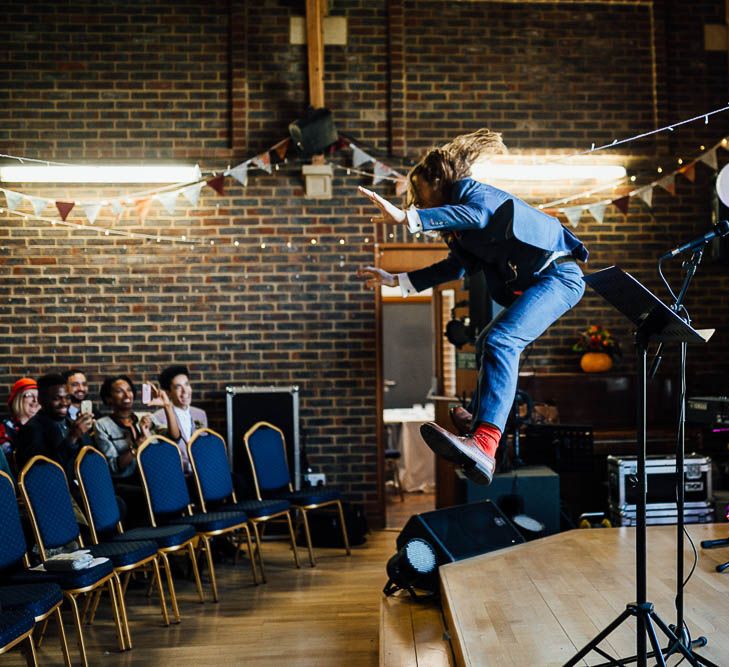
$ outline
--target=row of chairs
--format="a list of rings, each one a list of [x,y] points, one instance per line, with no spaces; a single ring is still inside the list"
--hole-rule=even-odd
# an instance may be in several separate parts
[[[180,451],[175,443],[161,436],[152,436],[137,449],[137,460],[148,507],[150,526],[124,531],[108,466],[102,454],[89,446],[81,450],[76,461],[76,474],[93,544],[87,546],[93,556],[110,559],[104,563],[78,572],[42,573],[16,569],[19,562],[29,563],[12,482],[6,474],[0,481],[3,542],[15,548],[0,547],[0,572],[15,570],[9,580],[14,584],[38,583],[38,576],[59,586],[72,611],[83,665],[88,664],[81,622],[86,616],[93,621],[103,588],[108,590],[121,651],[133,648],[124,597],[131,573],[139,569],[151,569],[165,625],[169,622],[160,569],[165,571],[175,623],[181,621],[168,555],[177,552],[188,553],[200,601],[204,598],[195,549],[206,554],[214,602],[219,600],[210,540],[220,535],[232,538],[237,550],[247,547],[254,583],[258,584],[256,554],[262,581],[266,582],[261,547],[262,525],[274,519],[287,522],[296,567],[300,567],[291,513],[294,509],[303,522],[312,567],[315,563],[306,512],[328,505],[337,505],[346,552],[350,553],[341,501],[337,492],[320,490],[294,492],[287,467],[284,434],[274,426],[261,421],[245,434],[244,440],[251,464],[257,499],[238,501],[233,487],[224,438],[210,429],[198,429],[187,444],[200,506],[194,511],[183,472]],[[59,465],[44,457],[34,457],[20,473],[19,487],[30,518],[42,562],[50,551],[74,542],[83,545],[65,474]],[[34,621],[44,621],[61,606],[39,610]],[[70,663],[59,610],[57,614],[66,665]],[[79,611],[77,599],[86,595],[84,610]],[[266,492],[277,492],[282,497],[263,499]],[[254,529],[255,553],[252,544],[249,525]],[[0,605],[3,601],[4,587],[0,587]],[[23,639],[16,638],[9,647]]]

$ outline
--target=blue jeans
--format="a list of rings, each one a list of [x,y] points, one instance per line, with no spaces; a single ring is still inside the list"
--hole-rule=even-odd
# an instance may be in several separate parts
[[[527,345],[533,342],[555,321],[579,302],[585,290],[582,272],[576,262],[564,262],[560,264],[551,264],[538,275],[537,282],[524,291],[510,306],[499,313],[479,335],[476,344],[476,353],[481,359],[477,389],[471,403],[474,430],[480,422],[497,426],[503,433],[516,394],[520,355]]]

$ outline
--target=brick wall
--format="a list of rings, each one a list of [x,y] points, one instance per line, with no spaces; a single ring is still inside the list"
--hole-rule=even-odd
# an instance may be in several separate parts
[[[0,386],[20,376],[78,364],[88,369],[96,388],[106,372],[127,371],[140,381],[173,360],[190,364],[199,402],[210,411],[214,427],[224,429],[223,387],[227,384],[300,384],[303,426],[309,433],[310,462],[376,513],[374,300],[352,276],[357,267],[371,261],[374,241],[405,240],[402,230],[372,229],[368,210],[353,192],[363,178],[336,169],[332,201],[304,200],[299,163],[292,158],[271,175],[252,170],[246,189],[228,178],[224,197],[206,187],[198,207],[179,204],[174,216],[155,203],[143,223],[132,213],[118,220],[105,208],[95,226],[199,238],[197,248],[103,236],[90,229],[72,230],[2,213],[0,229]],[[502,131],[514,154],[537,155],[575,152],[725,105],[727,54],[702,51],[703,23],[723,21],[723,0],[696,2],[480,2],[335,0],[330,12],[348,17],[348,45],[326,47],[326,99],[341,132],[350,135],[365,149],[403,170],[425,148],[459,132],[487,125]],[[306,103],[305,47],[288,45],[289,16],[303,12],[303,4],[275,0],[198,4],[187,0],[125,3],[7,1],[0,33],[8,55],[0,68],[0,152],[52,160],[181,158],[217,171],[260,152],[287,135],[288,122],[301,115]],[[576,231],[590,247],[594,269],[617,262],[656,289],[655,255],[708,226],[713,174],[699,166],[695,183],[678,176],[676,197],[656,190],[652,211],[634,198],[627,217],[611,208],[601,226],[585,215]],[[655,180],[658,165],[667,170],[678,155],[691,156],[728,133],[726,115],[638,143],[620,152],[641,183]],[[589,296],[534,346],[527,363],[544,370],[574,370],[577,361],[568,349],[578,330],[593,321],[613,326],[626,344],[630,331],[597,297]],[[687,303],[697,324],[726,328],[727,263],[705,262]],[[66,200],[114,197],[130,188],[8,184],[28,194]],[[720,337],[692,359],[692,383],[701,385],[704,371],[726,371],[726,347]],[[564,191],[517,191],[535,204],[572,193],[574,184],[564,184]],[[85,222],[76,208],[68,220]]]

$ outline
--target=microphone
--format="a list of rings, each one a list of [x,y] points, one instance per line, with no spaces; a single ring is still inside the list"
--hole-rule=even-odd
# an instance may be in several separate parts
[[[725,237],[729,232],[729,221],[723,220],[717,223],[712,230],[700,237],[689,242],[685,243],[662,255],[658,260],[661,261],[671,258],[683,252],[697,248],[709,242],[715,238]]]

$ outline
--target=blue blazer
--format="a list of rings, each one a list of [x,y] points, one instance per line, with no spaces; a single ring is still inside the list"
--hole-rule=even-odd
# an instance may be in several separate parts
[[[447,258],[426,268],[407,273],[411,282],[418,291],[483,270],[493,299],[505,306],[515,299],[514,292],[522,290],[533,284],[536,274],[554,252],[569,254],[582,261],[587,261],[588,253],[582,242],[555,218],[527,204],[514,195],[466,177],[454,184],[450,199],[452,203],[435,208],[418,210],[424,231],[441,231],[450,250]]]

